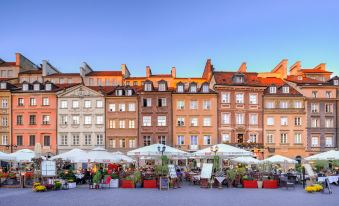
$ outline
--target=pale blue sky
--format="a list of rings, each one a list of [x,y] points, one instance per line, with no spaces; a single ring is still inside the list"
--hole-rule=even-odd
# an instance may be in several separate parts
[[[14,60],[14,52],[21,52],[36,63],[40,63],[45,58],[64,72],[78,72],[82,61],[86,61],[96,70],[120,69],[120,64],[126,63],[134,76],[145,75],[145,66],[150,65],[154,73],[169,73],[171,66],[176,66],[178,75],[183,76],[200,76],[207,58],[211,58],[216,69],[237,69],[242,62],[247,61],[249,71],[269,71],[283,58],[289,59],[290,65],[300,59],[305,67],[312,67],[321,62],[327,63],[328,68],[339,74],[339,2],[335,0],[232,0],[217,1],[179,0],[164,1],[154,0],[132,1],[128,0],[114,1],[68,1],[64,0],[52,1],[33,0],[29,1],[2,0],[0,4],[0,58],[10,61]]]

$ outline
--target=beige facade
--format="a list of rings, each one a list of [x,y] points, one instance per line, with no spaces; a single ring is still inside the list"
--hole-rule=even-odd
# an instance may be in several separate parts
[[[5,146],[13,144],[12,143],[11,138],[11,93],[10,91],[11,85],[4,81],[1,81],[0,84],[0,151],[3,152],[7,152],[7,153],[11,152],[11,148]]]

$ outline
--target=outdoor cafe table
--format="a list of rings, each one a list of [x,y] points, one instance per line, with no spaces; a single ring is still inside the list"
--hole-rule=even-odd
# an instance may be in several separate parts
[[[326,176],[324,177],[319,177],[317,178],[318,182],[324,182],[326,178],[328,178],[330,183],[334,183],[339,181],[339,176]]]

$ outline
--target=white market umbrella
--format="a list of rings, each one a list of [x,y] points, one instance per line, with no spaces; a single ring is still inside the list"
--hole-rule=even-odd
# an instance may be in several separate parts
[[[281,164],[281,163],[296,164],[297,162],[297,161],[280,155],[275,155],[273,156],[268,158],[262,161],[262,162],[266,163],[270,163]]]
[[[0,152],[0,161],[8,161],[16,159],[15,158],[6,153]]]
[[[257,159],[252,157],[247,156],[245,157],[239,157],[232,159],[231,160],[231,161],[239,163],[248,164],[260,164],[261,162],[261,161]]]
[[[51,160],[59,159],[60,158],[67,161],[71,161],[73,163],[84,163],[88,162],[90,158],[87,152],[77,148],[64,153],[62,153],[51,158]]]
[[[311,156],[305,158],[305,160],[309,161],[312,160],[339,160],[339,151],[333,150],[332,150],[325,152],[321,153]]]
[[[159,153],[158,147],[162,148],[165,146],[166,149],[165,150],[163,154],[170,157],[173,156],[186,156],[188,153],[184,151],[171,147],[166,145],[160,144],[155,144],[151,145],[136,149],[128,152],[127,155],[130,156],[160,156],[162,155],[160,151]]]
[[[199,150],[193,153],[194,156],[206,157],[210,157],[214,156],[214,152],[211,151],[211,147],[215,148],[219,148],[218,149],[216,153],[217,156],[226,157],[233,157],[248,156],[252,156],[252,153],[248,151],[235,147],[230,145],[224,144],[219,144]]]
[[[129,158],[126,154],[125,156],[122,152],[116,151],[118,152],[113,152],[112,155],[116,157],[114,158],[121,159],[119,160],[127,163],[132,163],[136,161],[132,158],[130,156]]]
[[[98,147],[97,147],[88,152],[88,155],[91,162],[104,163],[108,163],[112,162],[115,163],[119,163],[121,159],[120,160],[117,156],[112,154],[113,153],[107,152],[104,148]]]
[[[31,150],[27,149],[22,149],[20,150],[19,150],[13,153],[9,154],[10,156],[14,158],[14,161],[19,162],[31,162],[33,157],[34,159],[35,157],[35,152]]]

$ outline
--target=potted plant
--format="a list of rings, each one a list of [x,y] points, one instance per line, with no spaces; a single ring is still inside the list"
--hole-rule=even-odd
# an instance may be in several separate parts
[[[119,186],[119,178],[118,174],[114,173],[112,173],[111,176],[112,178],[110,182],[110,187],[113,188],[118,188]]]
[[[54,189],[56,190],[60,190],[62,186],[62,183],[59,181],[55,181],[54,184]]]
[[[243,187],[246,188],[257,188],[257,181],[255,180],[251,177],[247,175],[244,175],[242,179],[243,183]]]
[[[227,177],[228,188],[229,186],[230,188],[233,187],[233,184],[235,180],[237,173],[236,175],[236,170],[234,169],[230,169],[226,171]]]
[[[74,179],[69,179],[67,180],[68,184],[68,188],[71,189],[76,188],[76,181],[75,183]]]
[[[131,176],[128,176],[125,178],[121,180],[121,188],[135,188],[134,182],[134,178],[133,175],[129,175]]]
[[[99,186],[101,179],[101,173],[100,172],[96,172],[94,176],[93,177],[93,183],[95,188],[98,189],[99,187]]]
[[[8,172],[7,180],[7,184],[12,185],[15,183],[16,179],[16,174],[11,172],[9,174]]]
[[[155,177],[151,175],[148,175],[146,174],[143,179],[143,188],[157,188],[157,182]]]
[[[135,171],[133,177],[134,175],[134,183],[136,188],[141,188],[142,184],[141,172],[139,171]]]

